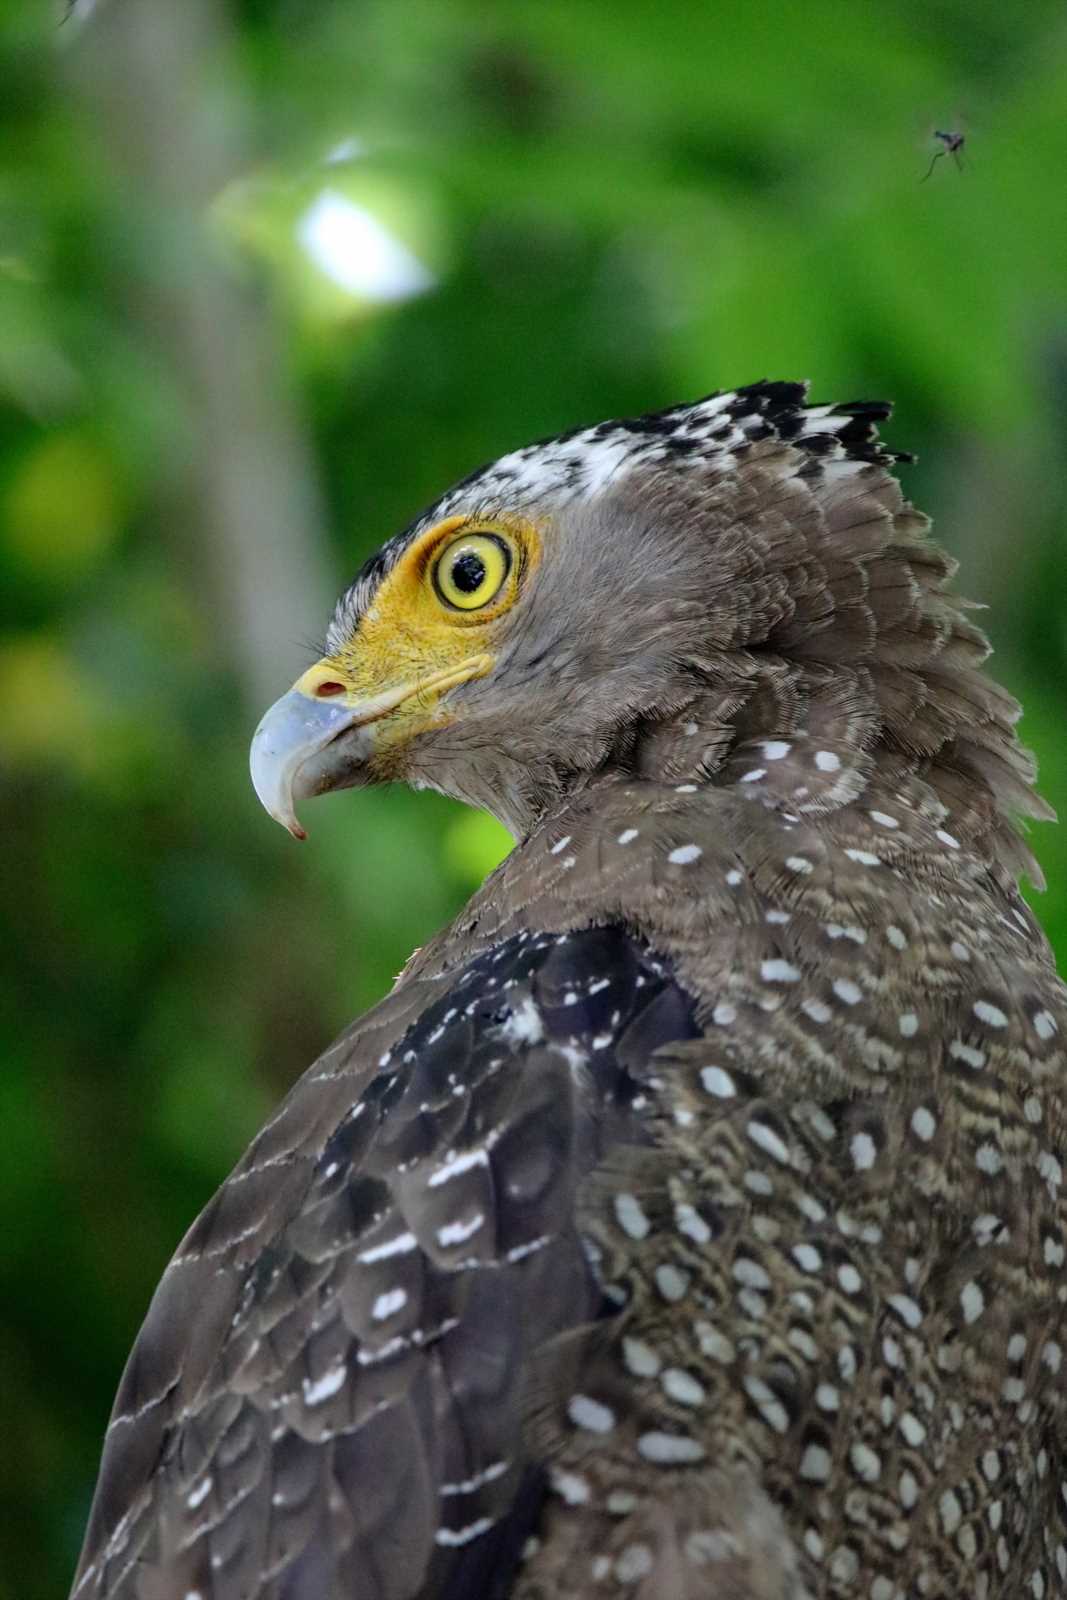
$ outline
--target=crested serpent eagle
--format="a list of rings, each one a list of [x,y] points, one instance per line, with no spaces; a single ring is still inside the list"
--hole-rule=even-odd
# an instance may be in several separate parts
[[[300,836],[296,807],[322,791],[399,778],[489,809],[513,832],[516,847],[450,926],[413,957],[386,999],[351,1027],[300,1079],[180,1245],[153,1300],[116,1397],[75,1593],[79,1600],[654,1600],[1046,1596],[1067,1593],[1065,1498],[1065,992],[1016,879],[1039,876],[1015,819],[1046,814],[1014,730],[1019,707],[981,671],[989,646],[947,584],[953,568],[897,485],[877,403],[807,406],[803,385],[767,382],[522,448],[462,481],[370,561],[337,603],[323,657],[266,713],[253,739],[252,776],[266,810]]]

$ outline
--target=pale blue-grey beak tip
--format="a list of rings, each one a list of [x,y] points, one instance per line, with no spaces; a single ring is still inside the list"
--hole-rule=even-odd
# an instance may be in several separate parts
[[[251,777],[257,796],[268,813],[298,839],[307,837],[295,814],[295,802],[323,789],[322,774],[314,760],[330,743],[351,728],[360,713],[350,705],[332,700],[315,700],[297,689],[291,689],[272,705],[261,720],[252,739],[250,755]],[[359,728],[353,736],[362,735],[369,751],[370,735]],[[353,759],[365,752],[349,749]]]

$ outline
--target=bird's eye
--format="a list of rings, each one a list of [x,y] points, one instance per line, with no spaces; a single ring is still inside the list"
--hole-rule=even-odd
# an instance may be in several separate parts
[[[448,545],[433,567],[433,584],[439,598],[452,608],[470,612],[485,607],[498,595],[508,576],[512,561],[510,548],[502,538],[492,534],[470,533]]]

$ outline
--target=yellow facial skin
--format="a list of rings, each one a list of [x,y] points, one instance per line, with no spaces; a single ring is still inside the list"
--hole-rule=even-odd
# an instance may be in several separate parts
[[[541,540],[533,525],[518,519],[491,521],[456,516],[444,520],[419,537],[382,581],[353,638],[307,671],[293,687],[307,697],[366,707],[375,725],[371,765],[377,776],[388,776],[397,763],[399,750],[418,733],[454,719],[442,700],[448,690],[492,671],[500,622],[507,615],[541,556]]]

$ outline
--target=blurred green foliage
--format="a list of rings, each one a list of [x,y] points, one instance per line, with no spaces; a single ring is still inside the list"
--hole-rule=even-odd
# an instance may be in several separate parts
[[[1067,806],[1064,440],[1067,435],[1067,19],[1058,0],[888,0],[882,4],[602,0],[365,0],[81,0],[72,14],[0,0],[0,786],[4,800],[0,1229],[3,1595],[31,1600],[64,1592],[83,1526],[109,1401],[151,1290],[182,1232],[286,1086],[343,1024],[382,993],[412,948],[454,910],[507,845],[498,827],[432,796],[383,791],[316,803],[310,844],[298,850],[259,810],[246,779],[246,742],[261,709],[311,659],[299,635],[325,625],[327,601],[371,549],[463,471],[532,437],[764,376],[811,376],[817,397],[894,396],[893,443],[922,452],[906,479],[962,562],[964,591],[992,599],[998,673],[1023,700],[1049,799]],[[1067,844],[1049,828],[1035,837],[1052,886],[1037,906],[1055,943],[1067,952]],[[943,159],[925,182],[934,126],[967,132],[963,173]]]

